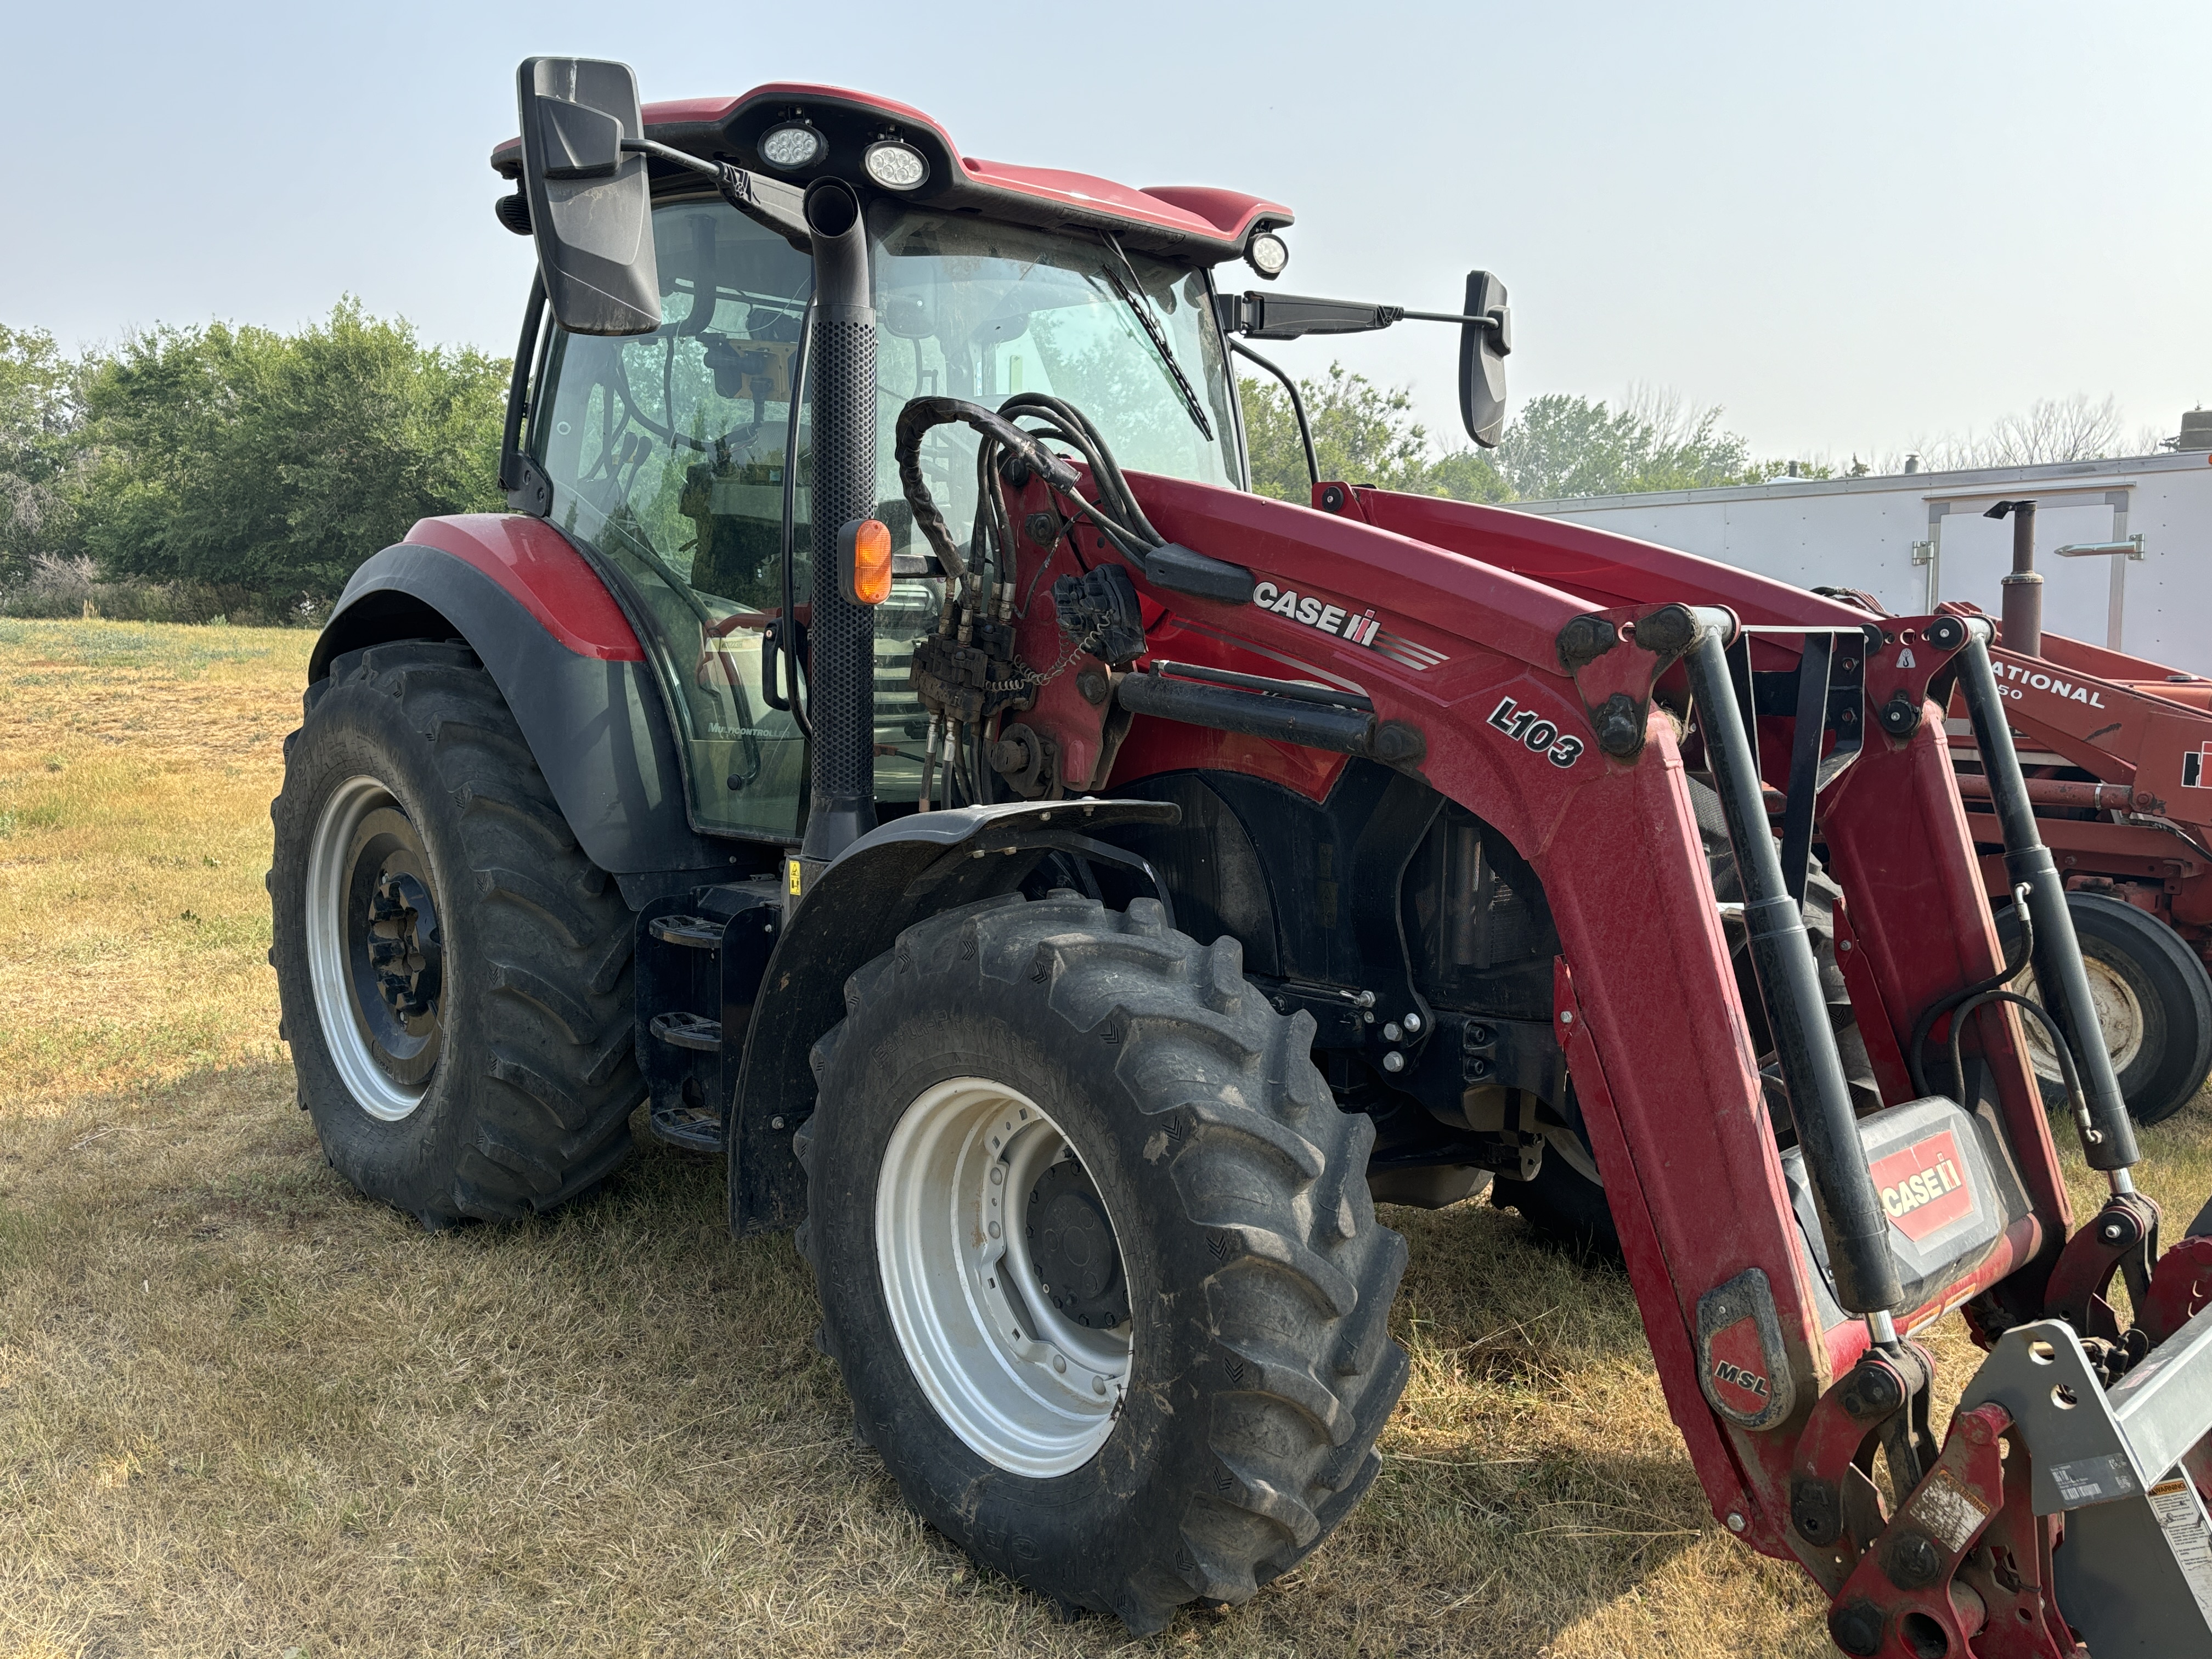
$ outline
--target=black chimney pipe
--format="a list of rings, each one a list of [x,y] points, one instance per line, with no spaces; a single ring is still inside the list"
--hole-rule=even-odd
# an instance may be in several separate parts
[[[2031,656],[2041,656],[2043,576],[2034,570],[2034,524],[2037,504],[2034,500],[2000,501],[1983,516],[2002,520],[2008,514],[2013,518],[2013,568],[2002,580],[2002,644],[2007,649]]]
[[[812,243],[816,283],[812,351],[811,583],[812,624],[809,631],[811,793],[800,859],[811,866],[827,862],[874,827],[874,612],[842,591],[837,580],[836,539],[843,525],[873,516],[876,510],[877,386],[875,324],[866,235],[858,194],[842,181],[823,179],[808,189],[802,206]]]

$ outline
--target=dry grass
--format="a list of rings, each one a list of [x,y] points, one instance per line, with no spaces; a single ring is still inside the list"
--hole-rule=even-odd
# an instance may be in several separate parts
[[[264,950],[267,817],[307,641],[289,633],[0,623],[0,1060],[10,1079],[0,1141],[0,1655],[425,1653],[1092,1653],[1133,1645],[1107,1620],[1066,1624],[920,1527],[850,1428],[841,1385],[811,1348],[811,1288],[787,1239],[727,1240],[715,1168],[653,1150],[606,1197],[550,1221],[431,1235],[347,1190],[323,1165],[279,1049]],[[1392,1218],[1413,1240],[1399,1323],[1415,1368],[1369,1502],[1297,1574],[1231,1613],[1188,1613],[1140,1650],[1224,1655],[1821,1655],[1818,1600],[1797,1572],[1752,1557],[1712,1523],[1664,1410],[1624,1279],[1528,1246],[1512,1218],[1466,1207]],[[2200,1103],[2182,1128],[2154,1136],[2146,1184],[2178,1201],[2212,1183],[2211,1115]]]
[[[268,804],[281,773],[281,738],[295,726],[312,633],[293,630],[0,620],[0,955],[8,988],[0,1003],[0,1068],[17,1106],[54,1107],[89,1090],[132,1088],[211,1066],[281,1060],[267,951]]]

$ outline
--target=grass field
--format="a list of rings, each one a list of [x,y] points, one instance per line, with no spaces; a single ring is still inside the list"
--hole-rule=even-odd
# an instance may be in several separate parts
[[[1369,1501],[1299,1571],[1232,1613],[1187,1612],[1162,1636],[1133,1644],[1109,1620],[1064,1623],[915,1522],[870,1451],[855,1445],[840,1382],[811,1349],[812,1289],[787,1238],[727,1239],[715,1167],[651,1148],[607,1195],[552,1220],[434,1235],[354,1194],[328,1171],[294,1096],[266,964],[268,812],[311,639],[298,632],[0,621],[0,1655],[639,1654],[1098,1653],[1711,1656],[1826,1654],[1816,1597],[1797,1571],[1752,1557],[1712,1522],[1666,1413],[1624,1278],[1529,1246],[1516,1219],[1480,1206],[1390,1216],[1413,1243],[1397,1322],[1415,1367]],[[2178,1205],[2212,1187],[2212,1110],[2204,1101],[2149,1140],[2143,1185]],[[1955,1389],[1972,1350],[1948,1330],[1937,1334]]]

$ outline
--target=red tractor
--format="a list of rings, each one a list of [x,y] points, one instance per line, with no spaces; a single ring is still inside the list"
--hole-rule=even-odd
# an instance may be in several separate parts
[[[530,59],[499,217],[537,242],[501,463],[510,514],[426,521],[361,568],[319,642],[276,817],[275,957],[303,1103],[343,1176],[434,1226],[541,1212],[594,1189],[627,1156],[635,1108],[661,1138],[726,1158],[732,1231],[796,1228],[862,1435],[934,1526],[1040,1594],[1155,1630],[1188,1601],[1238,1601],[1302,1559],[1359,1499],[1407,1364],[1386,1327],[1406,1250],[1373,1203],[1449,1204],[1498,1176],[1532,1194],[1564,1168],[1618,1234],[1668,1396],[1717,1516],[1755,1549],[1800,1560],[1831,1595],[1833,1638],[1853,1656],[2212,1654],[2202,1448],[2212,1408],[2212,1238],[2160,1239],[2105,1048],[2058,876],[2038,838],[1978,618],[1889,618],[1691,557],[1558,522],[1317,480],[1311,507],[1251,495],[1230,361],[1256,340],[1387,326],[1401,309],[1220,289],[1228,261],[1279,276],[1290,211],[1260,198],[980,161],[911,107],[808,84],[644,108],[621,64]],[[1985,904],[1942,724],[1954,690],[1972,713],[2027,930],[2008,957]],[[1504,291],[1478,272],[1455,313],[1468,429],[1492,441],[1504,412]],[[2068,1118],[2112,1197],[2076,1228],[2021,1030],[2027,1017],[2069,1058]],[[1934,1364],[1912,1333],[1958,1308],[1989,1352],[1940,1445],[1929,1429]],[[2032,963],[2045,1006],[2007,988]]]

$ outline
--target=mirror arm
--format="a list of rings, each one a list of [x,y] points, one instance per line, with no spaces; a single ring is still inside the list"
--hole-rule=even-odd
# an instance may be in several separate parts
[[[1297,422],[1310,483],[1317,488],[1320,482],[1316,454],[1305,409],[1295,382],[1282,368],[1267,358],[1252,350],[1241,341],[1231,336],[1227,340],[1228,348],[1232,353],[1248,359],[1273,376],[1286,390]]]
[[[1494,332],[1501,331],[1504,325],[1503,316],[1496,311],[1480,315],[1467,315],[1450,313],[1435,313],[1407,310],[1399,314],[1407,320],[1427,320],[1461,325],[1475,325]]]
[[[551,510],[550,486],[538,465],[522,447],[522,432],[533,385],[547,294],[542,270],[535,270],[514,362],[502,432],[497,483],[507,495],[509,509],[543,516]]]
[[[803,192],[796,187],[757,175],[726,162],[709,161],[649,139],[623,139],[621,148],[623,152],[641,154],[712,179],[731,206],[782,236],[802,250],[811,249],[811,237],[802,212]]]
[[[1431,313],[1389,305],[1370,305],[1361,302],[1316,301],[1250,293],[1218,296],[1218,319],[1224,334],[1241,334],[1261,339],[1291,339],[1313,333],[1343,333],[1381,331],[1401,320],[1421,320],[1480,327],[1502,338],[1507,324],[1502,313],[1495,311],[1479,315]],[[1330,307],[1330,311],[1310,310],[1275,320],[1267,316],[1270,310],[1281,313],[1291,307]]]

